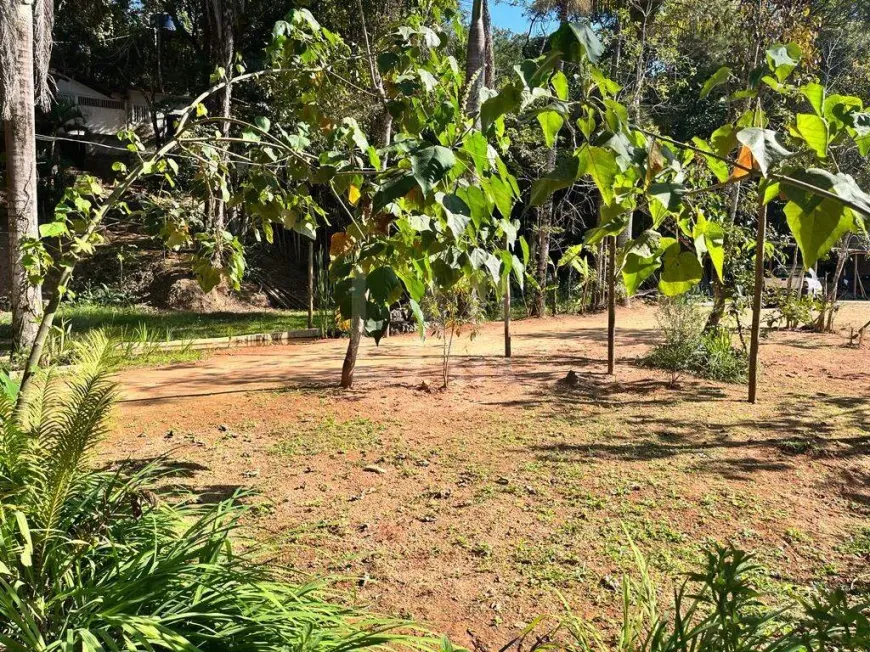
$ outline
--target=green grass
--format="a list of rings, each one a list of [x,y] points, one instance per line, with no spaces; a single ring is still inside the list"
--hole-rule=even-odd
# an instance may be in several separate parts
[[[97,329],[103,329],[110,338],[131,341],[146,340],[151,341],[184,340],[302,329],[307,327],[306,313],[302,311],[271,311],[240,313],[211,313],[207,314],[179,311],[160,311],[144,309],[140,307],[112,307],[89,305],[75,305],[62,308],[55,322],[59,326],[70,326],[75,336]],[[9,340],[11,335],[9,313],[0,313],[0,340]]]
[[[275,454],[288,456],[305,455],[311,456],[323,453],[345,452],[354,448],[370,450],[381,445],[381,436],[385,430],[385,425],[366,418],[358,417],[342,421],[338,420],[331,415],[317,423],[309,425],[303,424],[296,427],[289,433],[281,433],[285,437],[272,449]]]

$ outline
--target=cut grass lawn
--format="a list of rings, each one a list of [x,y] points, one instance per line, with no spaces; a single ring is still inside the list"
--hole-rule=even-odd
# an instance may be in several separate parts
[[[71,305],[62,308],[55,323],[64,328],[68,327],[75,336],[96,329],[103,329],[109,337],[125,341],[163,341],[221,337],[270,332],[280,332],[307,328],[307,317],[305,312],[272,310],[259,312],[231,313],[200,313],[181,311],[159,311],[138,307],[116,307],[89,305]],[[11,336],[10,324],[11,318],[10,313],[0,313],[0,340],[9,340]]]

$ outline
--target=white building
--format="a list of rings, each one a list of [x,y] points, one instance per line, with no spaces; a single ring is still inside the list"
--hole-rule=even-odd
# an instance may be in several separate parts
[[[84,125],[89,135],[97,137],[102,136],[114,136],[121,130],[131,128],[135,129],[143,139],[153,135],[153,126],[149,104],[144,93],[137,90],[129,90],[123,93],[114,92],[110,95],[101,92],[63,74],[54,71],[53,75],[57,86],[56,97],[77,105],[84,119]],[[164,119],[162,113],[157,113],[158,128],[162,130]]]

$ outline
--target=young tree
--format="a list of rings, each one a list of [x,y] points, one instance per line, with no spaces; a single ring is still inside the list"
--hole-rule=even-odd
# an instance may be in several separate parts
[[[18,2],[3,2],[0,6],[0,100],[5,131],[7,170],[9,245],[10,256],[13,352],[27,351],[35,340],[42,308],[41,286],[30,283],[25,266],[27,240],[38,237],[37,177],[35,129],[35,104],[47,111],[51,100],[48,84],[48,72],[52,42],[53,0],[25,0]]]

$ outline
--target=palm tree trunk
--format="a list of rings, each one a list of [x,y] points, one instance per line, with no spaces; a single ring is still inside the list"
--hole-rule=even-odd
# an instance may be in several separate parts
[[[42,309],[42,287],[31,285],[24,267],[22,245],[28,238],[38,238],[37,185],[35,130],[33,35],[33,9],[30,4],[21,2],[9,16],[13,22],[15,67],[13,71],[15,92],[6,98],[8,117],[5,121],[5,136],[7,164],[8,215],[11,287],[13,353],[27,351],[35,341]]]
[[[469,114],[476,114],[480,108],[480,91],[484,84],[486,74],[485,70],[487,54],[487,31],[485,23],[485,18],[489,13],[486,0],[474,0],[472,7],[471,20],[468,37],[466,64],[466,90],[467,98],[466,109]]]

